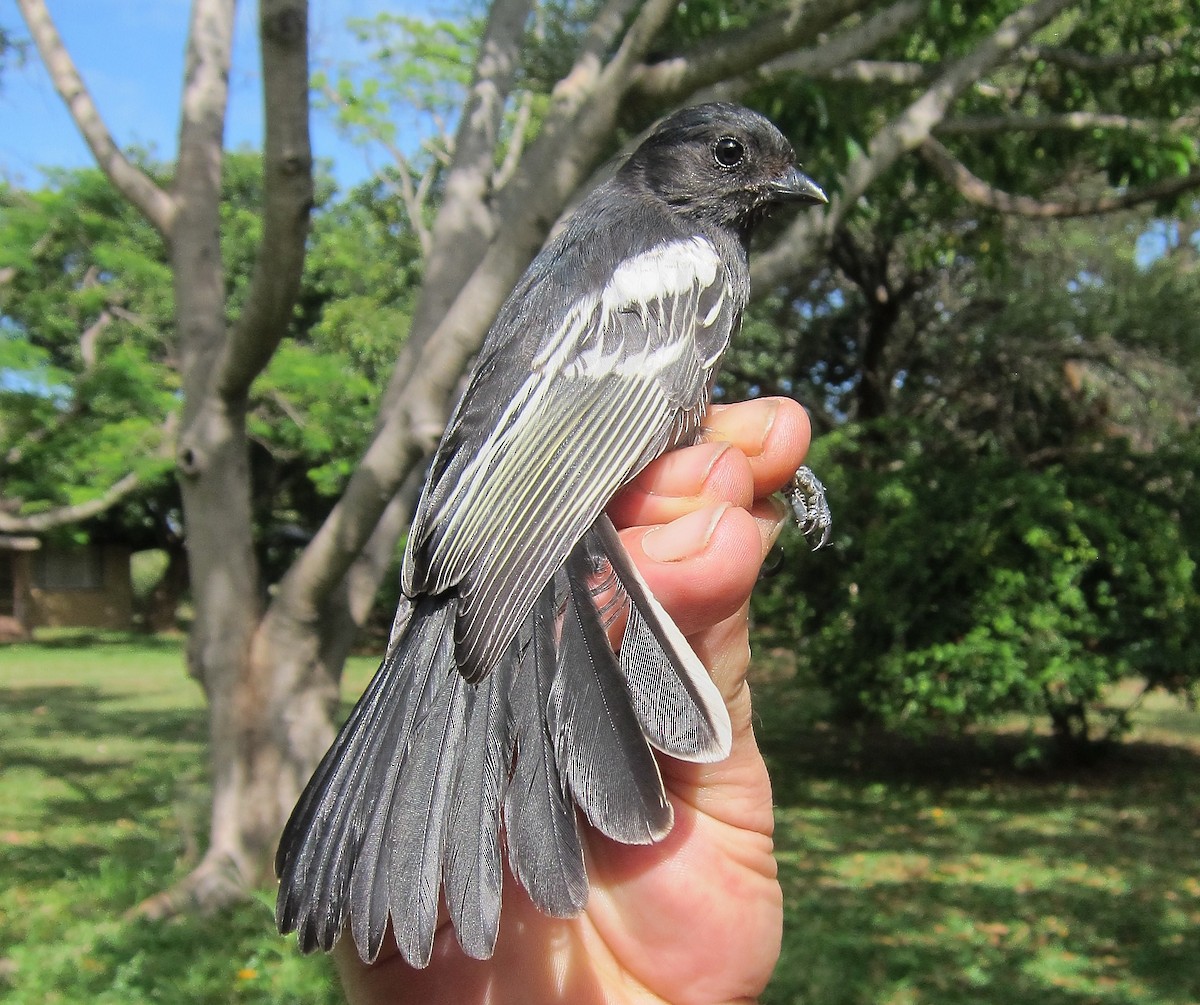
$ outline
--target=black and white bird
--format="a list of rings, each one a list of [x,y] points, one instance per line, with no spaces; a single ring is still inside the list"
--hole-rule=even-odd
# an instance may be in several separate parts
[[[429,963],[442,893],[462,950],[479,959],[492,955],[499,927],[504,852],[513,875],[543,912],[565,918],[583,910],[588,891],[577,809],[598,832],[623,843],[651,843],[667,835],[673,818],[652,749],[690,761],[718,761],[730,751],[731,725],[722,697],[682,634],[642,581],[603,510],[610,497],[655,457],[696,439],[721,357],[737,329],[749,295],[747,241],[773,204],[826,202],[823,191],[797,168],[793,149],[767,118],[737,105],[708,103],[670,115],[611,178],[582,202],[563,231],[538,255],[501,309],[432,462],[404,555],[400,608],[382,664],[314,774],[287,824],[277,855],[279,928],[297,932],[302,949],[331,948],[347,924],[363,961],[377,957],[390,918],[401,954],[413,966]],[[607,630],[620,618],[627,619],[618,655]]]

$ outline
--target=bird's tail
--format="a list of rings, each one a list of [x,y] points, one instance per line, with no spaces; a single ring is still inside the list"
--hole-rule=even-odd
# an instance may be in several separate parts
[[[359,956],[371,962],[380,950],[390,917],[400,952],[411,965],[424,966],[431,957],[441,890],[462,949],[478,959],[491,956],[497,937],[502,886],[502,839],[512,873],[543,912],[564,918],[579,913],[586,903],[588,888],[576,806],[597,831],[624,843],[650,843],[670,830],[672,813],[650,745],[682,759],[711,762],[728,754],[731,728],[723,700],[697,657],[636,572],[607,517],[601,516],[544,589],[494,670],[477,685],[468,684],[455,667],[453,639],[457,600],[451,593],[404,603],[383,662],[304,791],[283,833],[275,865],[281,881],[276,918],[281,931],[297,931],[302,950],[330,949],[348,922]],[[627,613],[620,656],[611,649],[608,628]]]

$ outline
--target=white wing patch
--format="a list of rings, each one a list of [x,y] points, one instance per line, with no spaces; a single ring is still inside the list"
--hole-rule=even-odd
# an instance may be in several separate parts
[[[696,299],[702,291],[717,288],[722,292],[702,319],[689,315],[679,320],[685,329],[695,323],[708,328],[718,319],[729,285],[724,279],[717,285],[724,266],[715,246],[704,237],[696,236],[687,239],[664,242],[621,262],[599,293],[582,296],[568,312],[558,332],[532,361],[533,368],[569,375],[584,373],[640,373],[659,364],[664,366],[685,351],[694,351],[694,340],[677,338],[687,331],[675,331],[673,323],[665,326],[657,345],[650,346],[650,359],[640,353],[627,353],[618,339],[602,337],[613,332],[612,315],[622,311],[634,311],[646,322],[651,313],[677,312],[680,303]]]
[[[670,242],[658,245],[623,262],[618,266],[598,298],[606,314],[632,306],[648,305],[699,288],[707,288],[714,283],[722,264],[716,249],[708,240],[697,236],[686,240]]]

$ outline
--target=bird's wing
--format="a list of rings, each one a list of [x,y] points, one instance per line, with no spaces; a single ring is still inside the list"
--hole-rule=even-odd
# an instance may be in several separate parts
[[[622,260],[604,283],[561,310],[551,337],[538,337],[533,354],[494,352],[484,360],[455,415],[414,521],[405,562],[405,590],[438,592],[455,586],[459,601],[455,648],[459,667],[470,680],[486,674],[545,584],[615,491],[649,461],[690,434],[704,412],[712,372],[744,307],[744,296],[716,247],[704,237],[691,237],[662,243]],[[518,332],[513,346],[528,345],[528,333]],[[516,388],[502,402],[494,389]],[[519,366],[521,374],[497,372]]]

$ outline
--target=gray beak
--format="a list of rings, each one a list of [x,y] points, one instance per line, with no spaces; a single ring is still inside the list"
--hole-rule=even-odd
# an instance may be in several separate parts
[[[797,168],[792,167],[784,174],[773,180],[770,185],[771,194],[778,202],[795,202],[815,205],[828,203],[828,198],[819,185]]]

